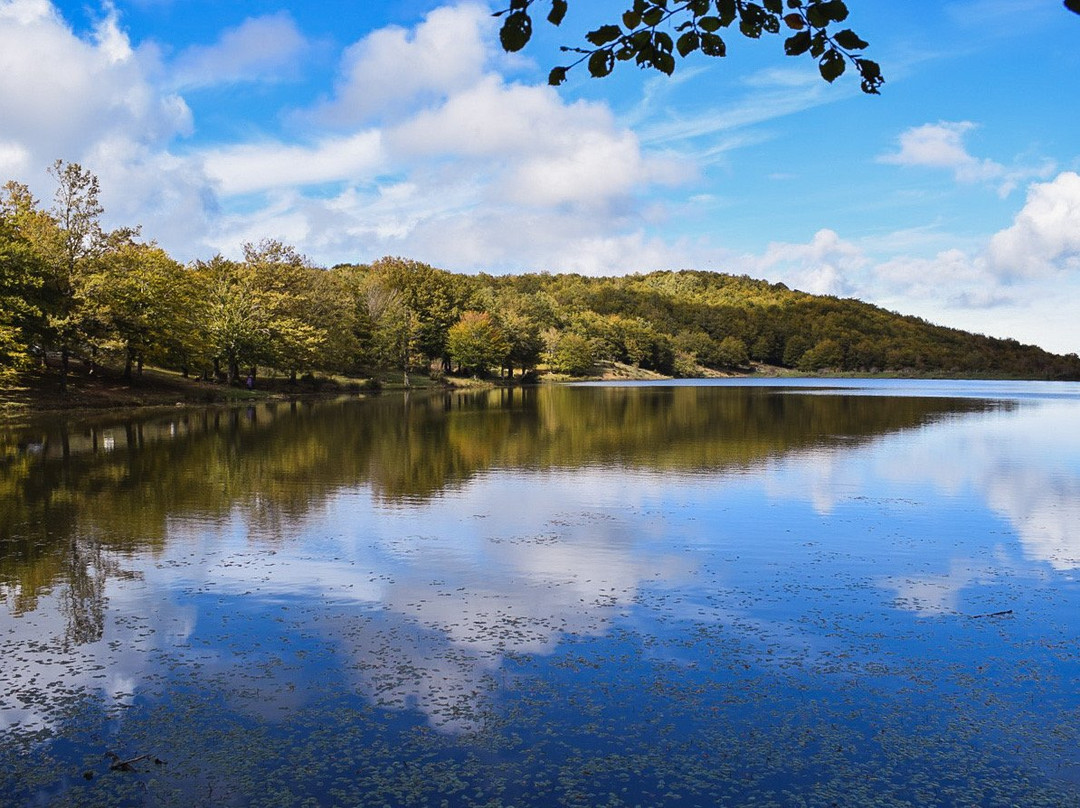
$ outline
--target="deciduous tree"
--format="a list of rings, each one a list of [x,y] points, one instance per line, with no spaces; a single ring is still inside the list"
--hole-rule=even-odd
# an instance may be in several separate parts
[[[462,370],[480,375],[486,374],[491,366],[500,366],[504,363],[509,352],[510,346],[501,329],[492,316],[486,312],[467,311],[461,317],[448,331],[447,346],[451,358],[458,363]]]

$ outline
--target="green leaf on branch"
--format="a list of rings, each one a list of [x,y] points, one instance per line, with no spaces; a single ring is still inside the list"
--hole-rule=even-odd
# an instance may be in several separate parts
[[[614,65],[614,55],[608,50],[599,50],[592,53],[588,60],[588,68],[591,76],[597,78],[602,78],[610,74]]]
[[[661,51],[656,53],[652,60],[652,66],[669,76],[673,74],[675,67],[675,62],[674,58],[670,53]]]
[[[1080,14],[1080,0],[1064,0],[1064,4],[1066,8],[1076,14]]]
[[[642,20],[647,26],[654,27],[664,20],[665,13],[665,9],[659,6],[654,6],[642,15]]]
[[[700,41],[698,34],[693,31],[688,31],[680,36],[676,43],[676,48],[680,56],[684,58],[699,47]]]
[[[819,62],[819,70],[822,77],[825,81],[831,83],[837,78],[844,73],[846,65],[843,55],[834,49],[829,49],[822,57]]]
[[[800,31],[785,40],[784,47],[786,55],[791,56],[797,56],[802,54],[809,50],[811,43],[811,36],[809,31]]]
[[[824,4],[828,6],[828,15],[832,17],[837,23],[841,23],[848,18],[848,5],[842,0],[834,0]]]
[[[877,95],[880,94],[880,87],[884,83],[884,79],[881,75],[880,66],[874,61],[862,58],[856,58],[854,62],[862,78],[861,83],[861,88],[864,93]]]
[[[585,38],[594,45],[601,47],[615,41],[621,37],[623,32],[619,26],[613,25],[604,25],[597,29],[588,33]]]
[[[551,86],[559,86],[565,82],[568,69],[567,67],[555,67],[550,72],[548,78],[548,84]]]
[[[701,35],[701,49],[703,54],[713,57],[722,57],[726,56],[726,45],[723,39],[719,35],[715,34],[706,33]]]
[[[568,9],[568,0],[552,0],[552,7],[547,19],[552,25],[559,26],[563,20]]]
[[[855,34],[855,32],[849,29],[844,29],[834,35],[835,41],[842,47],[850,51],[855,50],[861,50],[867,47],[868,43],[863,40]]]
[[[717,12],[723,26],[727,27],[733,22],[737,15],[737,8],[735,0],[716,0],[716,6]]]
[[[752,39],[756,39],[760,38],[762,31],[762,26],[757,22],[748,18],[744,18],[740,21],[739,28],[741,33],[745,36]]]
[[[783,18],[785,23],[792,30],[796,30],[796,31],[804,29],[806,24],[802,16],[796,13],[792,13],[787,15]]]
[[[532,32],[532,24],[530,16],[525,12],[516,11],[507,16],[500,30],[500,42],[504,50],[508,52],[516,52],[522,49],[530,40]]]
[[[715,32],[721,28],[722,26],[721,20],[717,17],[713,16],[709,16],[698,19],[698,27],[702,30],[711,33]]]

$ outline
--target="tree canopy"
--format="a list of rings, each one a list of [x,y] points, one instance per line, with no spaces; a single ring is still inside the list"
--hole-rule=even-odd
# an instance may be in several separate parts
[[[76,163],[53,166],[58,186],[54,204],[46,209],[21,184],[10,182],[0,190],[0,376],[43,367],[59,368],[62,384],[71,358],[90,370],[113,365],[131,379],[148,363],[234,384],[247,375],[271,373],[292,379],[317,372],[366,377],[384,373],[457,371],[478,376],[533,377],[538,366],[571,376],[590,375],[600,366],[619,363],[670,376],[746,370],[755,362],[817,374],[825,371],[1080,378],[1080,358],[1055,356],[1036,347],[936,326],[855,300],[810,295],[776,284],[714,272],[682,271],[595,278],[572,274],[458,275],[418,261],[389,257],[371,263],[320,268],[289,246],[272,238],[244,246],[242,259],[220,256],[182,266],[154,243],[140,241],[138,228],[101,229],[96,177]]]

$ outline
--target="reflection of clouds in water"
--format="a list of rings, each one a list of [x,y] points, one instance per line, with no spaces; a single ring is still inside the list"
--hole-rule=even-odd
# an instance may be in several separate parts
[[[851,463],[851,450],[844,447],[817,447],[811,450],[799,452],[769,464],[764,480],[767,493],[775,499],[802,501],[809,500],[818,515],[825,516],[832,514],[838,505],[857,495],[865,483],[865,474],[861,465]]]
[[[831,515],[844,501],[877,496],[885,489],[892,497],[906,492],[920,500],[919,487],[931,486],[941,495],[958,499],[973,491],[991,510],[1007,519],[1016,532],[1027,558],[1048,563],[1060,570],[1080,568],[1080,436],[1076,431],[1077,411],[1076,403],[1055,401],[1013,410],[955,419],[895,435],[890,435],[851,450],[795,454],[769,466],[765,485],[772,496],[799,501],[810,501],[819,515]]]
[[[473,653],[464,649],[448,647],[444,636],[439,632],[416,623],[399,614],[390,613],[377,619],[363,615],[339,616],[323,629],[347,655],[346,668],[353,687],[373,704],[386,709],[415,709],[421,712],[432,726],[444,732],[460,733],[474,731],[482,727],[486,705],[484,697],[494,686],[494,674],[500,663],[500,657]]]
[[[687,576],[687,563],[672,556],[674,549],[658,554],[627,514],[628,503],[647,504],[654,484],[643,477],[637,485],[613,474],[579,473],[486,475],[465,487],[450,501],[441,497],[406,514],[406,536],[381,535],[374,545],[393,559],[392,581],[384,586],[382,605],[426,640],[395,643],[393,655],[371,653],[369,645],[355,648],[357,673],[365,689],[397,704],[420,708],[435,725],[450,730],[466,729],[475,718],[475,694],[487,691],[488,676],[507,654],[550,654],[565,635],[600,636],[636,599],[644,581],[666,580],[670,583]],[[331,505],[326,521],[338,522],[343,516]]]
[[[1061,480],[1048,475],[1032,474],[1024,478],[1018,475],[998,472],[987,481],[988,504],[996,511],[1007,517],[1016,529],[1027,557],[1050,563],[1056,570],[1080,569],[1080,480]]]
[[[950,571],[945,574],[919,577],[905,576],[896,576],[883,579],[881,583],[886,588],[896,591],[895,605],[900,608],[926,615],[940,615],[953,614],[959,611],[959,597],[962,589],[980,580],[986,571],[974,568],[966,560],[954,559],[950,564]]]
[[[228,521],[192,518],[171,521],[169,543],[141,572],[150,591],[171,592],[173,601],[188,597],[253,598],[263,608],[276,608],[288,601],[308,603],[305,618],[287,618],[281,631],[311,630],[348,652],[347,667],[355,688],[383,707],[419,710],[441,731],[461,732],[477,728],[493,675],[507,655],[552,653],[565,635],[600,636],[636,602],[643,583],[673,586],[687,577],[691,566],[678,555],[683,545],[655,545],[662,524],[643,531],[635,512],[656,508],[656,477],[585,469],[579,472],[486,474],[453,492],[407,509],[380,506],[365,490],[342,492],[299,521],[266,527],[236,508]],[[239,617],[233,616],[227,631],[214,615],[177,617],[177,605],[151,610],[128,595],[109,604],[125,614],[152,614],[158,643],[184,642],[183,634],[199,629],[200,649],[188,651],[205,677],[232,670],[238,683],[257,659],[242,659],[218,640],[202,645],[206,637],[237,630]],[[271,719],[300,698],[284,679],[263,679],[260,700],[233,699],[234,708]],[[130,692],[143,673],[118,660],[118,686]],[[130,638],[126,643],[137,658],[146,654]]]
[[[987,505],[1011,523],[1028,558],[1046,562],[1060,570],[1080,568],[1080,441],[1076,428],[1077,408],[1072,402],[1052,402],[1007,413],[972,419],[942,431],[917,460],[925,475],[951,494],[969,487],[984,497]]]
[[[23,732],[54,727],[74,701],[84,695],[101,695],[110,708],[131,705],[138,688],[158,664],[150,659],[151,652],[164,651],[185,640],[195,628],[195,609],[188,605],[168,602],[155,596],[142,582],[128,578],[109,578],[104,593],[107,615],[100,640],[69,646],[64,642],[69,627],[60,605],[64,595],[62,586],[55,592],[40,595],[36,610],[17,616],[5,616],[5,630],[2,638],[4,687],[0,699],[0,729],[9,730],[17,726]]]
[[[1058,404],[960,418],[858,444],[789,454],[732,475],[696,475],[690,480],[617,468],[549,472],[489,471],[442,495],[406,508],[378,504],[367,489],[341,491],[304,516],[265,523],[238,506],[228,519],[172,519],[166,544],[156,555],[124,558],[145,580],[108,579],[104,637],[77,647],[63,661],[55,651],[66,634],[56,595],[45,595],[36,612],[9,620],[15,628],[3,638],[6,648],[29,649],[21,659],[4,660],[9,693],[0,695],[0,727],[48,727],[55,716],[34,694],[101,694],[114,704],[129,703],[137,687],[163,687],[163,659],[197,663],[204,677],[236,675],[239,682],[265,657],[236,655],[221,615],[198,611],[217,599],[267,610],[290,602],[308,604],[285,618],[279,636],[262,637],[275,653],[283,653],[280,638],[311,632],[344,652],[346,672],[354,689],[389,709],[416,709],[444,732],[465,732],[480,726],[503,661],[516,654],[552,654],[565,636],[601,636],[650,593],[683,587],[696,568],[687,547],[725,547],[732,558],[757,552],[740,538],[761,527],[760,553],[784,552],[782,532],[760,511],[747,516],[728,496],[755,502],[761,488],[776,502],[810,505],[829,529],[851,520],[845,507],[862,500],[878,504],[875,512],[852,508],[855,534],[917,514],[937,515],[912,503],[934,500],[931,489],[957,500],[972,495],[1013,523],[1027,556],[1063,569],[1080,567],[1080,474],[1072,405]],[[962,559],[948,562],[948,572],[881,570],[898,606],[928,614],[958,612],[963,589],[988,581],[992,570]],[[261,697],[234,702],[234,708],[271,719],[304,703],[304,678],[318,675],[298,663],[260,681]],[[790,656],[805,659],[812,649],[793,622],[754,622],[755,602],[747,594],[745,604],[709,610],[713,620],[790,643]],[[866,552],[886,552],[895,538],[914,546],[915,535],[868,539]],[[949,554],[946,526],[933,537],[934,561]],[[268,618],[251,617],[247,625],[260,632],[274,631]],[[862,546],[848,537],[847,552]]]

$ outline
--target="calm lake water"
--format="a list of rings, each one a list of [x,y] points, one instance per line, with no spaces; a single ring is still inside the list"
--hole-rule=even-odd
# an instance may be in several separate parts
[[[384,806],[1004,806],[1080,806],[1080,384],[808,381],[589,386],[399,396],[43,422],[0,432],[0,802],[5,805]]]

